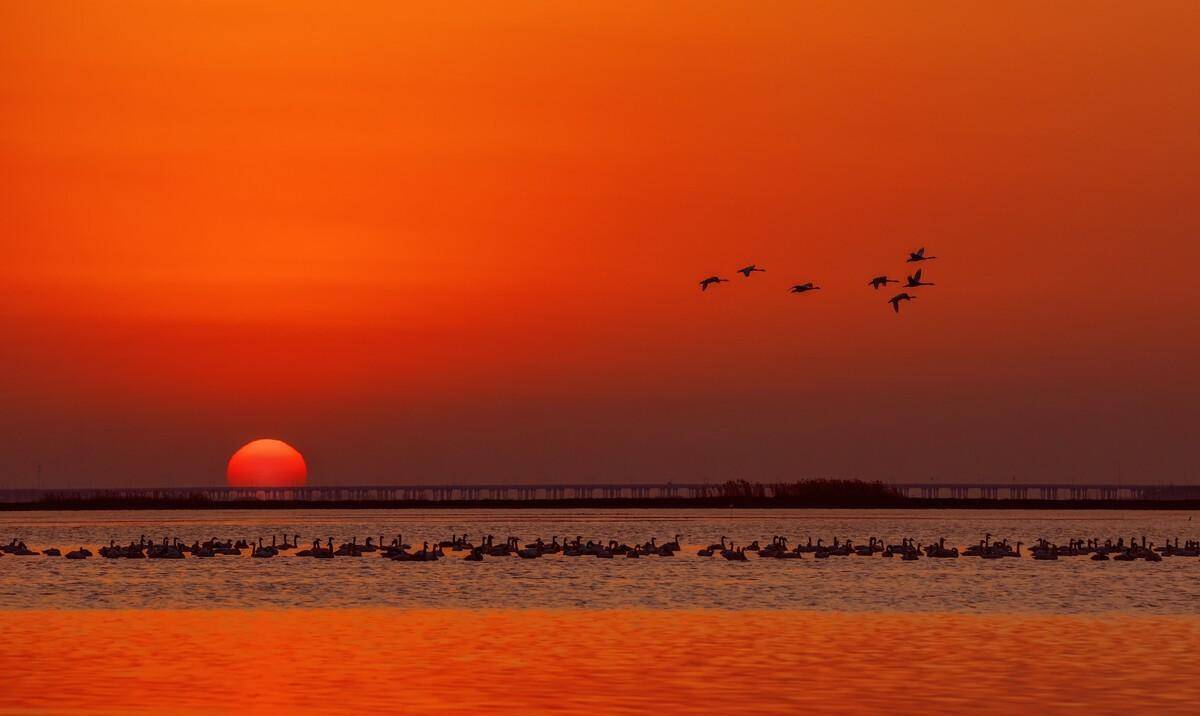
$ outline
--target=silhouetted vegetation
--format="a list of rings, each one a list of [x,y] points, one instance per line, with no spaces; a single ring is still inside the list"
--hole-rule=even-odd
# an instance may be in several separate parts
[[[783,483],[761,483],[742,480],[730,481],[704,488],[699,499],[716,498],[727,500],[740,500],[777,501],[789,503],[886,506],[906,502],[907,498],[883,482],[870,482],[850,480],[817,479]]]

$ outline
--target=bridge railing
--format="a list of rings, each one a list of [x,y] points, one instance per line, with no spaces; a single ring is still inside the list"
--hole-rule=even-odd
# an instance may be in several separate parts
[[[530,501],[541,500],[700,497],[712,486],[693,484],[615,484],[600,484],[554,484],[544,485],[522,484],[349,486],[262,487],[146,487],[67,489],[57,488],[31,489],[0,489],[0,502],[23,503],[51,500],[205,500],[214,502],[255,501],[355,501],[364,502],[517,500]]]
[[[138,487],[75,489],[51,488],[0,489],[0,503],[27,503],[48,500],[178,500],[202,499],[213,502],[254,501],[351,501],[366,502],[514,500],[531,501],[577,499],[590,500],[719,497],[721,485],[706,483],[669,483],[461,484],[272,487],[255,488],[210,486],[176,487]],[[930,482],[926,483],[895,483],[890,486],[904,496],[927,499],[1040,500],[1101,500],[1200,499],[1200,487],[1182,487],[1143,485],[1048,483],[1013,483],[1009,484]],[[772,497],[770,485],[764,485],[763,496]]]

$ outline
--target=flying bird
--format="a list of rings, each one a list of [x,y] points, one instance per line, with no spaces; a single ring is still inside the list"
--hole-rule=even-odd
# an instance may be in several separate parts
[[[738,269],[737,271],[743,274],[746,278],[750,277],[753,272],[765,272],[765,269],[758,268],[754,263],[745,267]]]
[[[872,288],[877,290],[889,283],[898,283],[899,281],[895,279],[890,279],[885,275],[883,276],[878,276],[870,280],[869,284]]]
[[[907,277],[907,282],[905,285],[906,288],[914,288],[924,286],[933,286],[936,284],[929,282],[921,282],[922,273],[923,269],[918,269],[914,274]]]
[[[811,282],[808,283],[795,285],[789,289],[789,293],[802,293],[814,290],[819,290],[820,286],[816,286]]]
[[[907,293],[900,293],[891,298],[888,302],[893,306],[894,312],[899,313],[900,308],[899,307],[901,301],[910,301],[915,299],[915,297]]]
[[[728,279],[720,278],[716,276],[711,276],[704,279],[699,282],[702,291],[706,291],[709,285],[716,284],[722,282],[728,282]]]
[[[917,262],[935,259],[938,257],[934,256],[925,256],[925,248],[923,247],[914,252],[910,252],[907,262]]]

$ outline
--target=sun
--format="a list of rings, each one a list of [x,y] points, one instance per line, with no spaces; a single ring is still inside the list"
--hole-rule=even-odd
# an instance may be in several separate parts
[[[228,462],[227,471],[227,483],[233,487],[293,487],[306,485],[307,467],[302,454],[284,441],[273,439],[257,439],[248,443],[235,452]]]

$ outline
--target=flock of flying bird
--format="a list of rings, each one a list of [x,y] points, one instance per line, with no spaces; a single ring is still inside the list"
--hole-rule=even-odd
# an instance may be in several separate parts
[[[245,549],[252,558],[270,558],[295,549],[294,556],[315,558],[356,557],[372,554],[395,561],[436,561],[446,557],[446,550],[467,554],[461,559],[479,562],[486,557],[519,557],[527,560],[560,553],[563,557],[632,558],[647,556],[672,557],[681,550],[680,535],[660,544],[653,536],[647,543],[630,545],[614,539],[584,542],[582,536],[561,541],[555,535],[548,543],[540,538],[522,545],[520,538],[511,536],[499,544],[492,535],[484,535],[478,544],[472,543],[467,534],[457,535],[435,543],[424,542],[421,549],[413,552],[401,534],[387,544],[382,534],[377,542],[370,536],[361,545],[355,537],[335,549],[332,536],[324,543],[316,538],[307,549],[299,549],[299,535],[285,536],[280,544],[273,535],[269,545],[263,540],[195,540],[191,545],[164,537],[161,542],[148,541],[144,535],[136,542],[118,546],[115,541],[97,550],[101,557],[112,559],[182,559],[188,554],[198,558],[242,555]],[[835,538],[828,544],[822,538],[789,548],[788,537],[777,535],[764,547],[757,540],[740,548],[722,536],[719,542],[697,550],[698,557],[720,556],[729,561],[748,561],[748,552],[764,559],[800,559],[807,553],[818,559],[847,556],[896,556],[905,561],[929,558],[979,557],[984,559],[1021,558],[1023,542],[1010,543],[1008,539],[993,541],[988,533],[984,538],[960,551],[959,547],[947,547],[944,538],[926,545],[907,537],[892,545],[872,536],[866,544]],[[1060,557],[1089,556],[1092,561],[1161,561],[1163,557],[1200,557],[1200,540],[1168,540],[1158,548],[1144,536],[1139,539],[1072,539],[1064,546],[1040,538],[1029,546],[1029,555],[1036,560],[1056,560]],[[30,549],[23,540],[14,538],[6,545],[0,545],[0,555],[64,557],[62,551],[54,547],[38,551]],[[87,559],[94,552],[82,546],[65,554],[66,559]]]
[[[918,269],[912,274],[908,276],[903,288],[914,289],[936,285],[922,280],[923,269]],[[897,294],[888,300],[895,313],[899,313],[901,302],[914,300],[916,296],[905,291]],[[899,280],[890,278],[886,275],[878,275],[866,283],[873,289],[878,290],[885,287],[891,283],[899,283]],[[794,285],[789,288],[789,293],[800,294],[822,289],[812,281]],[[910,253],[906,263],[918,263],[938,258],[934,256],[926,256],[924,246],[919,249]],[[708,287],[731,280],[714,275],[703,279],[699,282],[701,290],[706,291]],[[736,270],[746,278],[750,278],[755,272],[765,272],[764,268],[759,268],[755,263]]]

